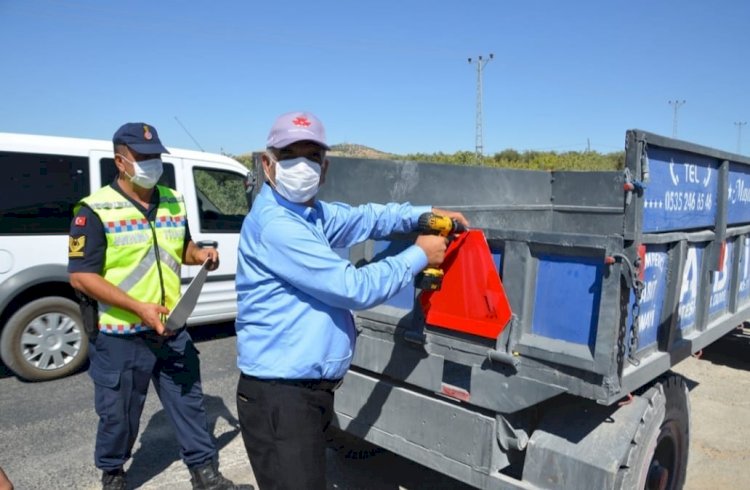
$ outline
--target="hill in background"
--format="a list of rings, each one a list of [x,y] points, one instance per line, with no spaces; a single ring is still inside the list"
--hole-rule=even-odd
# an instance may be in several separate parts
[[[327,154],[329,156],[355,158],[378,159],[402,159],[399,155],[380,151],[363,145],[346,143],[332,145]],[[248,166],[252,163],[252,152],[239,155],[229,155]]]
[[[348,143],[343,143],[339,144],[333,145],[328,153],[329,156],[335,156],[357,158],[382,159],[397,159],[400,157],[394,154],[383,152],[363,145]]]
[[[624,151],[603,154],[595,151],[571,151],[559,153],[554,151],[542,151],[528,150],[520,152],[513,149],[509,149],[479,158],[472,151],[459,151],[451,154],[439,152],[435,153],[416,153],[403,155],[384,152],[367,146],[350,143],[333,144],[327,155],[339,157],[418,161],[459,165],[542,170],[614,170],[623,169],[625,165],[625,155]],[[252,153],[247,153],[234,157],[249,167],[252,161]]]

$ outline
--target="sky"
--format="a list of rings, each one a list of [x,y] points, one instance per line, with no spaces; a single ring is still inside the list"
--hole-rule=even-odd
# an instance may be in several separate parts
[[[0,0],[0,131],[102,139],[108,139],[123,122],[144,121],[155,126],[167,146],[238,155],[263,148],[274,118],[285,112],[303,110],[316,114],[326,126],[329,144],[354,143],[397,154],[472,151],[476,150],[478,65],[467,60],[495,56],[482,69],[483,154],[490,155],[503,149],[612,152],[623,150],[626,130],[636,128],[724,150],[750,155],[750,125],[734,124],[750,121],[750,0],[596,0],[454,1],[418,0],[340,1],[286,1],[226,0],[204,1]]]

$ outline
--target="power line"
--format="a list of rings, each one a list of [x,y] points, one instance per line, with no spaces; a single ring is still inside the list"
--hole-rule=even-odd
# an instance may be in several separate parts
[[[742,127],[748,124],[747,123],[746,121],[736,121],[738,122],[734,122],[734,124],[737,128],[737,154],[741,154],[741,139]]]
[[[674,110],[673,115],[673,128],[672,137],[675,138],[677,133],[677,122],[678,120],[677,115],[679,107],[685,104],[687,100],[669,100],[668,103],[672,106]]]
[[[178,116],[174,116],[174,118],[186,133],[193,141],[199,149],[203,152],[205,152],[205,151],[198,142],[193,136],[181,122],[177,117]]]
[[[486,60],[481,55],[475,60],[468,58],[469,64],[476,63],[477,67],[476,121],[475,153],[478,161],[481,161],[483,154],[483,134],[482,95],[482,74],[485,65],[495,57],[491,52]]]

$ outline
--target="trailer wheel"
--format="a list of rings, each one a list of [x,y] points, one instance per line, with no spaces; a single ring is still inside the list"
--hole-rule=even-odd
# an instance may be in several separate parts
[[[671,373],[661,379],[641,396],[648,399],[650,407],[642,419],[640,426],[633,439],[630,452],[623,467],[621,489],[641,489],[656,490],[681,489],[685,482],[689,448],[689,405],[687,384],[681,376]]]
[[[83,324],[78,305],[71,300],[63,297],[43,297],[27,304],[13,314],[4,327],[0,341],[0,355],[5,365],[22,378],[31,381],[40,381],[49,380],[69,375],[81,367],[87,359],[88,347],[88,339],[83,329]]]

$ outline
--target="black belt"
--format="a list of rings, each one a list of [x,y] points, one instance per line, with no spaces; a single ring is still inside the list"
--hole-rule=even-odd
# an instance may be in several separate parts
[[[248,380],[274,384],[279,384],[304,387],[315,390],[320,390],[333,392],[340,386],[344,379],[331,380],[325,379],[297,379],[275,378],[259,378],[242,373],[241,372],[241,377]]]

